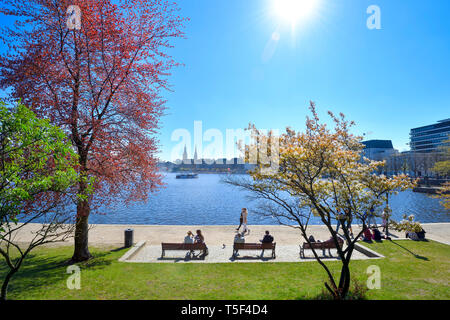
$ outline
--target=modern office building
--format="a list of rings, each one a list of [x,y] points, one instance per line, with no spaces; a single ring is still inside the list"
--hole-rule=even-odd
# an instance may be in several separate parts
[[[363,151],[366,158],[377,161],[381,161],[386,159],[397,151],[393,148],[392,140],[370,140],[366,141],[361,142],[366,146]]]
[[[410,147],[412,152],[428,153],[440,151],[440,146],[449,145],[445,141],[449,140],[450,130],[450,118],[448,119],[439,121],[435,124],[425,126],[411,129],[410,136]]]

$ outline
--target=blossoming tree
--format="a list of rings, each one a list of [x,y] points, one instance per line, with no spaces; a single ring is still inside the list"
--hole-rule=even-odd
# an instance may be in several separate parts
[[[328,112],[335,125],[332,130],[320,122],[313,101],[310,105],[312,118],[307,118],[305,132],[297,132],[287,127],[285,134],[276,136],[271,132],[263,133],[254,126],[249,126],[253,137],[252,142],[242,147],[247,157],[257,159],[258,166],[250,173],[250,178],[240,177],[228,177],[226,182],[251,192],[251,196],[259,202],[257,213],[264,216],[275,218],[281,224],[289,225],[298,229],[306,242],[310,244],[308,225],[313,216],[318,217],[326,227],[337,249],[337,255],[341,264],[341,270],[339,278],[334,277],[331,271],[314,249],[312,251],[316,260],[324,269],[328,277],[325,286],[335,299],[344,299],[349,291],[351,275],[350,270],[350,262],[355,246],[354,246],[362,231],[352,238],[345,226],[342,235],[338,235],[332,224],[343,217],[343,212],[346,220],[360,220],[365,228],[367,221],[367,214],[371,209],[384,205],[387,195],[412,187],[409,177],[402,175],[391,177],[376,174],[377,170],[384,162],[373,161],[363,158],[362,153],[364,146],[361,142],[363,138],[353,135],[350,130],[354,123],[346,121],[344,115],[336,116],[332,112]],[[346,243],[344,247],[339,246],[338,237],[343,237]]]
[[[145,200],[150,192],[157,189],[162,183],[156,169],[157,161],[155,156],[158,146],[155,134],[159,125],[159,119],[165,108],[165,100],[160,97],[161,89],[168,89],[167,78],[171,69],[178,65],[168,53],[172,40],[183,36],[182,28],[185,21],[179,14],[176,3],[158,0],[69,0],[4,0],[0,6],[0,13],[17,18],[14,27],[2,27],[0,39],[8,48],[0,57],[0,89],[11,90],[13,100],[20,98],[40,116],[51,120],[68,134],[78,155],[78,169],[82,178],[77,187],[81,195],[90,187],[88,181],[94,181],[94,192],[89,199],[80,199],[76,205],[76,225],[74,253],[72,258],[74,262],[85,260],[91,257],[88,247],[88,221],[90,213],[117,200],[132,201]]]

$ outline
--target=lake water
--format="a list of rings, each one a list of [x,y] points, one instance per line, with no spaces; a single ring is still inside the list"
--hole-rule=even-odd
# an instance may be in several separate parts
[[[257,205],[248,200],[246,193],[234,187],[221,182],[221,174],[199,174],[199,179],[176,179],[175,174],[169,173],[165,175],[166,187],[151,195],[147,203],[136,203],[128,207],[122,206],[106,209],[107,215],[94,214],[90,216],[89,223],[100,224],[136,224],[169,225],[233,225],[238,223],[241,209],[246,206],[249,210],[249,225],[264,225],[279,224],[275,220],[252,215],[252,208]],[[425,194],[406,191],[390,198],[390,205],[393,210],[393,218],[400,221],[403,214],[415,214],[416,220],[423,223],[438,222],[450,222],[450,211],[443,208],[437,199],[432,198]],[[317,218],[310,224],[321,224]]]

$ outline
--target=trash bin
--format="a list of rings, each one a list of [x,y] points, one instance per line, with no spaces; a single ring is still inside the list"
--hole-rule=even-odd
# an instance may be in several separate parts
[[[132,247],[133,243],[133,229],[126,229],[125,232],[125,247],[127,248]]]

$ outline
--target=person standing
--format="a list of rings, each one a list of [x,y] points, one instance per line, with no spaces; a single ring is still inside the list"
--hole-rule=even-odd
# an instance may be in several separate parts
[[[242,208],[242,213],[241,211],[242,217],[243,233],[244,235],[247,231],[248,233],[246,234],[250,234],[250,230],[247,225],[248,223],[248,212],[247,208]]]
[[[348,231],[350,232],[350,236],[353,240],[354,237],[352,227],[352,222],[353,218],[351,214],[349,213],[351,212],[347,207],[344,211],[346,216],[347,226],[346,226]]]
[[[389,216],[390,208],[388,206],[383,210],[382,219],[382,227],[383,227],[382,231],[387,234],[385,235],[388,236],[387,231],[388,233]]]
[[[371,206],[370,211],[367,217],[368,217],[368,221],[367,222],[369,229],[373,224],[376,228],[378,227],[375,219],[375,211],[373,207],[372,208]]]
[[[337,224],[335,232],[338,233],[340,226],[342,225],[343,229],[345,227],[344,224],[344,223],[346,219],[346,215],[342,213],[339,213],[337,216]]]
[[[240,231],[239,230],[242,225],[243,221],[243,209],[241,210],[240,219],[240,223],[238,227],[237,229],[236,227],[236,231]]]

